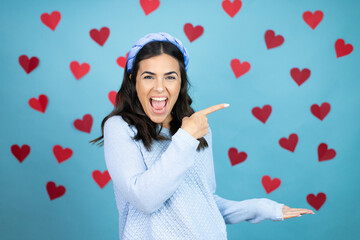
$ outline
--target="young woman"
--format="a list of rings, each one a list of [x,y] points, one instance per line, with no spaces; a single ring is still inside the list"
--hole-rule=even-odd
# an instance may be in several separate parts
[[[119,239],[214,239],[218,240],[227,239],[226,224],[234,224],[245,220],[255,224],[265,219],[277,221],[312,213],[312,210],[291,208],[266,198],[252,199],[240,201],[227,200],[215,194],[216,187],[212,151],[212,133],[207,121],[207,115],[215,111],[225,108],[229,104],[221,104],[196,112],[191,107],[192,100],[188,94],[188,84],[187,73],[189,58],[187,51],[179,40],[166,33],[147,34],[136,43],[129,52],[121,88],[117,94],[115,108],[102,122],[102,136],[90,142],[97,142],[103,138],[106,165],[113,182],[114,190],[119,216]]]

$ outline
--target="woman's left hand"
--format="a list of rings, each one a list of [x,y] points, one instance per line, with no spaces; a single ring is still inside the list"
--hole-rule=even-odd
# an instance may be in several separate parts
[[[284,220],[285,219],[296,217],[299,217],[303,215],[304,214],[315,214],[312,210],[299,208],[291,208],[285,205],[284,204],[282,211]]]

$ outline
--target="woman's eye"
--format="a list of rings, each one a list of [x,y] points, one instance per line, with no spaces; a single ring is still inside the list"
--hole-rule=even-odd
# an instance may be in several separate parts
[[[152,79],[152,76],[145,76],[144,79]]]
[[[168,76],[167,79],[174,80],[175,78],[176,77],[170,76]]]

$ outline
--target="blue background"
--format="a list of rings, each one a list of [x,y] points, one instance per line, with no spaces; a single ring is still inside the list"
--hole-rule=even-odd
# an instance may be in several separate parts
[[[360,195],[359,176],[360,159],[359,122],[360,113],[359,46],[360,1],[284,1],[243,1],[243,6],[234,18],[230,18],[221,7],[221,1],[161,1],[159,9],[146,16],[137,1],[26,1],[2,1],[0,11],[1,30],[0,35],[1,108],[0,169],[0,239],[118,239],[118,216],[111,182],[102,189],[92,180],[92,171],[106,169],[102,148],[87,143],[100,135],[100,122],[113,108],[107,96],[109,91],[119,91],[124,70],[117,65],[116,58],[124,56],[139,38],[151,32],[167,32],[181,40],[190,53],[189,77],[192,87],[190,93],[194,101],[193,107],[198,110],[223,102],[231,103],[229,108],[208,116],[213,132],[213,146],[218,195],[234,200],[264,197],[283,203],[291,207],[313,209],[316,214],[275,222],[268,220],[255,224],[244,222],[228,226],[228,239],[359,239],[360,211],[358,205]],[[61,21],[54,32],[40,22],[40,14],[56,10],[61,13]],[[286,38],[282,46],[267,51],[263,34],[270,29]],[[27,75],[18,63],[19,55],[38,56],[41,64],[32,72]],[[76,81],[69,68],[70,61],[88,62],[91,66],[90,73]],[[90,38],[89,31],[94,28],[99,29],[104,26],[110,28],[110,36],[102,48]],[[323,10],[324,18],[314,31],[302,19],[303,12]],[[50,100],[45,114],[31,109],[27,100],[45,93]],[[91,134],[75,130],[73,121],[88,113],[94,117]],[[234,58],[250,62],[250,72],[236,79],[229,63]],[[75,152],[70,159],[60,164],[54,158],[52,147],[57,144],[70,148]],[[67,191],[62,197],[50,201],[44,185],[49,181],[65,186]],[[265,125],[253,117],[251,109],[266,104],[272,105],[272,113]],[[310,68],[311,77],[299,87],[290,76],[290,68]],[[183,31],[184,23],[203,26],[205,30],[201,37],[190,43]],[[292,133],[298,133],[299,141],[294,154],[280,147],[278,141],[281,137],[287,137]],[[322,122],[311,114],[310,105],[329,102],[332,110]],[[323,141],[336,151],[336,158],[318,163],[317,147]],[[306,201],[307,194],[324,192],[328,199],[319,211],[314,210]],[[334,44],[339,37],[354,46],[353,53],[336,59]],[[230,146],[246,152],[249,157],[242,163],[231,167],[227,153]],[[260,182],[263,175],[280,178],[282,186],[267,195]],[[21,163],[11,154],[10,147],[15,144],[31,146],[31,154]]]

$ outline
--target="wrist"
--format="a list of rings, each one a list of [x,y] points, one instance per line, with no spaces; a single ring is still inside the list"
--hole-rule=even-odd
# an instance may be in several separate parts
[[[192,133],[194,132],[189,129],[185,127],[181,126],[181,129],[188,133],[190,135],[194,138],[197,139],[194,133]]]

